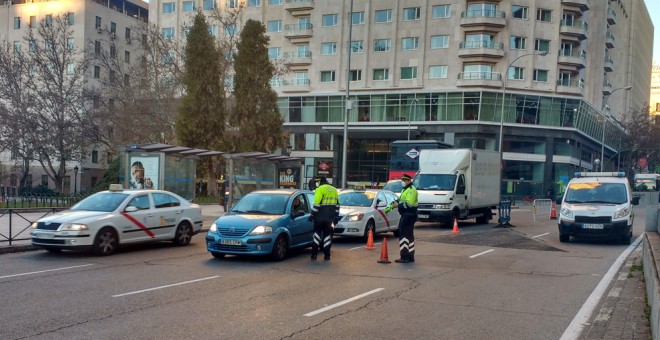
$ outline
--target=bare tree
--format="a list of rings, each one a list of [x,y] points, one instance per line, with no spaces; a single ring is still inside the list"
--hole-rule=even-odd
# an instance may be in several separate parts
[[[652,172],[657,172],[654,168],[660,164],[660,147],[658,147],[657,136],[660,136],[660,126],[654,124],[652,117],[649,114],[649,104],[645,104],[638,109],[629,112],[623,115],[621,123],[626,131],[621,140],[621,160],[623,165],[623,169],[627,172],[633,171]],[[640,158],[646,158],[648,166],[644,167],[639,164]]]

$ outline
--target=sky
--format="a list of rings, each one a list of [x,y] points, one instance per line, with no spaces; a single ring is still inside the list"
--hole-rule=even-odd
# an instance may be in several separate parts
[[[654,41],[653,58],[656,62],[660,63],[660,0],[644,0],[645,3],[653,23],[654,29]]]

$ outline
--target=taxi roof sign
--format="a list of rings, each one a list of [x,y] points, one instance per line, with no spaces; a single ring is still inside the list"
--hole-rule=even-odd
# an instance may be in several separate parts
[[[625,172],[575,172],[573,177],[621,177],[625,177]]]
[[[123,186],[120,184],[110,184],[108,190],[111,191],[123,191]]]

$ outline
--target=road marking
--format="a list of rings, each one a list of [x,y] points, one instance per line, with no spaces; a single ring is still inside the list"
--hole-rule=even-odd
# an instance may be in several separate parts
[[[549,233],[545,233],[531,237],[534,238],[532,239],[540,237],[551,234],[548,232]]]
[[[359,246],[357,247],[351,248],[348,250],[354,250],[358,249],[365,248],[365,246]]]
[[[489,249],[489,250],[476,254],[473,255],[468,258],[475,258],[482,255],[489,253],[494,251],[496,249]]]
[[[0,276],[0,279],[14,277],[28,275],[43,273],[48,272],[64,270],[68,269],[84,267],[94,265],[92,264],[86,264],[84,265],[74,266],[58,268],[32,272],[17,274],[10,275]]]
[[[365,293],[364,293],[348,299],[320,309],[308,313],[303,315],[308,317],[316,315],[332,309],[343,305],[359,299],[378,292],[383,290],[386,288],[378,288]]]
[[[119,297],[141,293],[160,289],[172,287],[186,284],[198,282],[211,279],[217,278],[220,276],[213,276],[209,277],[203,278],[193,280],[176,283],[147,289],[136,291],[120,294],[114,295],[111,297]]]
[[[589,296],[563,334],[560,340],[571,340],[579,338],[585,326],[588,322],[590,317],[616,274],[625,260],[641,241],[643,237],[643,233],[630,245],[625,250],[616,260]]]

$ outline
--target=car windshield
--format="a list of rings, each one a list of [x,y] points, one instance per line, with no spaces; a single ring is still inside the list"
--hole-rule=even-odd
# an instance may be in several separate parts
[[[72,207],[71,210],[86,211],[93,211],[110,212],[116,210],[121,203],[129,196],[129,194],[120,192],[101,192],[90,196],[84,199],[77,204]]]
[[[383,187],[384,190],[388,190],[392,191],[396,193],[400,193],[403,187],[403,182],[399,180],[395,181],[389,182]]]
[[[450,174],[419,174],[413,178],[413,184],[417,190],[454,190],[457,176]]]
[[[285,214],[286,204],[290,195],[287,193],[258,193],[254,192],[247,195],[240,199],[232,209],[231,211],[235,213],[261,214],[280,215]]]
[[[376,192],[344,192],[340,193],[338,197],[340,206],[351,206],[368,207],[372,205],[374,197],[376,196]]]
[[[571,183],[568,187],[564,201],[567,203],[595,203],[618,204],[624,204],[628,199],[625,184],[621,183],[584,182],[579,183]]]

